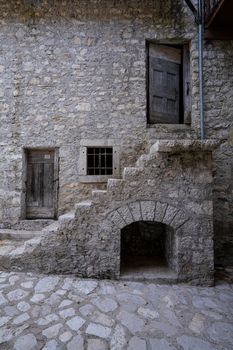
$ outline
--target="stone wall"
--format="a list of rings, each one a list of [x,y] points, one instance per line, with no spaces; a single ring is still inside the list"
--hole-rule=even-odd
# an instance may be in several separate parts
[[[221,140],[221,145],[214,153],[213,157],[214,163],[214,216],[215,238],[215,252],[216,262],[231,265],[233,264],[233,135],[233,73],[233,62],[232,58],[233,52],[233,41],[227,42],[213,41],[215,42],[206,42],[205,46],[206,50],[205,55],[205,98],[206,120],[206,132],[207,138],[215,138]]]
[[[207,148],[201,144],[184,141],[174,142],[159,142],[151,148],[150,153],[139,160],[137,167],[129,167],[125,168],[122,179],[108,179],[107,191],[94,191],[91,201],[85,201],[77,204],[74,214],[61,216],[58,222],[43,230],[43,235],[28,241],[20,246],[5,257],[0,256],[0,265],[6,269],[30,270],[47,273],[55,273],[74,274],[81,276],[104,278],[120,278],[121,246],[121,232],[130,224],[141,221],[161,223],[172,228],[172,236],[167,242],[169,265],[174,271],[176,275],[176,281],[204,285],[212,285],[214,269],[213,235],[212,168],[211,145],[206,144]]]
[[[145,39],[190,37],[185,24],[188,18],[181,16],[182,11],[179,1],[166,1],[161,3],[153,1],[91,1],[43,2],[33,10],[22,1],[1,1],[0,24],[1,75],[4,87],[1,91],[1,151],[0,167],[3,180],[1,184],[0,221],[11,223],[18,220],[21,212],[22,173],[23,169],[22,155],[24,147],[59,147],[60,169],[59,214],[71,208],[76,201],[89,196],[92,187],[102,187],[96,184],[87,186],[79,182],[78,166],[80,142],[84,139],[115,139],[117,144],[121,144],[120,160],[121,170],[125,165],[133,164],[139,154],[145,150],[147,138],[146,125],[145,62],[146,58]]]
[[[84,139],[112,139],[121,144],[120,157],[120,168],[134,163],[138,156],[144,152],[148,144],[158,139],[199,138],[197,41],[192,17],[187,7],[182,0],[146,1],[134,0],[121,1],[107,0],[43,1],[34,8],[30,7],[27,1],[0,0],[0,116],[1,120],[0,141],[0,225],[8,225],[17,222],[21,215],[23,204],[23,148],[42,147],[58,147],[60,159],[59,190],[59,214],[71,209],[76,201],[88,197],[93,188],[102,188],[106,185],[80,183],[78,170],[80,142]],[[208,42],[205,46],[205,89],[206,129],[208,138],[219,138],[223,143],[214,155],[215,180],[214,197],[216,250],[219,261],[230,263],[232,255],[232,219],[233,215],[232,202],[232,134],[231,130],[233,108],[231,103],[233,79],[232,74],[232,43]],[[145,66],[146,56],[145,39],[190,41],[192,80],[192,126],[158,126],[151,128],[146,128],[146,93]]]

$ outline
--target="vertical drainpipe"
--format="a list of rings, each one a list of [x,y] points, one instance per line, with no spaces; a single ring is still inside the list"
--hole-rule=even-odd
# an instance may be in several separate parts
[[[203,36],[204,30],[204,11],[203,0],[198,0],[198,41],[199,61],[199,90],[200,98],[199,96],[200,110],[200,131],[201,141],[203,142],[205,138],[205,129],[204,124],[205,119],[204,112],[204,97],[203,66],[203,48],[204,34]]]

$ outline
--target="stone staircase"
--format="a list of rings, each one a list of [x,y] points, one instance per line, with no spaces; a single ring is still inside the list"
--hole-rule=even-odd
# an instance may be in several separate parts
[[[203,144],[198,141],[178,140],[169,141],[163,140],[154,143],[150,148],[149,153],[140,156],[134,167],[127,167],[123,169],[122,179],[108,179],[106,190],[93,190],[91,199],[76,204],[74,210],[60,216],[57,221],[50,222],[39,230],[33,231],[11,229],[7,230],[0,230],[0,270],[33,271],[47,273],[72,273],[79,276],[94,277],[104,277],[119,278],[120,268],[120,229],[135,221],[146,220],[151,221],[155,220],[171,224],[179,231],[181,226],[188,222],[191,230],[200,220],[194,210],[197,219],[195,223],[191,222],[192,210],[187,211],[189,199],[176,198],[175,194],[182,185],[178,172],[183,174],[179,162],[186,162],[190,168],[192,162],[190,155],[195,158],[194,162],[197,167],[197,160],[201,159],[204,172],[209,175],[211,165],[206,163],[207,156],[216,145],[215,141],[207,141]],[[193,192],[196,186],[195,180],[189,172],[185,179],[186,183],[189,179]],[[206,268],[213,263],[211,256],[210,261],[203,259]],[[206,219],[212,218],[212,213],[206,212]],[[204,174],[203,178],[209,178]],[[171,198],[173,193],[175,199]],[[22,222],[21,227],[25,227]],[[177,273],[181,269],[177,268]]]
[[[55,221],[46,219],[45,220],[41,219],[35,220],[22,220],[16,224],[11,227],[13,228],[8,228],[0,229],[0,255],[1,259],[6,258],[6,266],[10,267],[8,263],[8,258],[16,252],[19,251],[26,242],[35,238],[39,238],[42,234],[44,228],[56,222]],[[0,269],[4,269],[4,264],[0,266]]]
[[[41,233],[41,231],[27,231],[23,230],[5,229],[1,229],[0,232],[0,254],[1,260],[5,260],[6,266],[2,265],[1,264],[1,269],[8,268],[12,267],[11,266],[8,261],[9,257],[19,248],[27,241],[39,236]]]

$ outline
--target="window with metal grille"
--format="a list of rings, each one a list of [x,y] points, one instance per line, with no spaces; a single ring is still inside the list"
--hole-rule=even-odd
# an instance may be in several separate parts
[[[113,148],[111,147],[88,147],[87,150],[87,175],[112,175],[113,173]]]

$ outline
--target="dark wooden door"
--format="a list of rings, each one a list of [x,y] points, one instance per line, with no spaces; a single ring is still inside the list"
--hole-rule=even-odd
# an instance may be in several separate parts
[[[54,218],[56,214],[56,188],[57,182],[55,178],[56,173],[55,168],[55,152],[52,150],[27,150],[27,169],[26,192],[26,215],[28,219],[37,218]]]
[[[180,119],[180,97],[181,88],[180,90],[181,78],[181,49],[162,45],[151,44],[149,48],[149,81],[148,79],[149,87],[149,123],[170,123],[172,124],[179,123]]]

